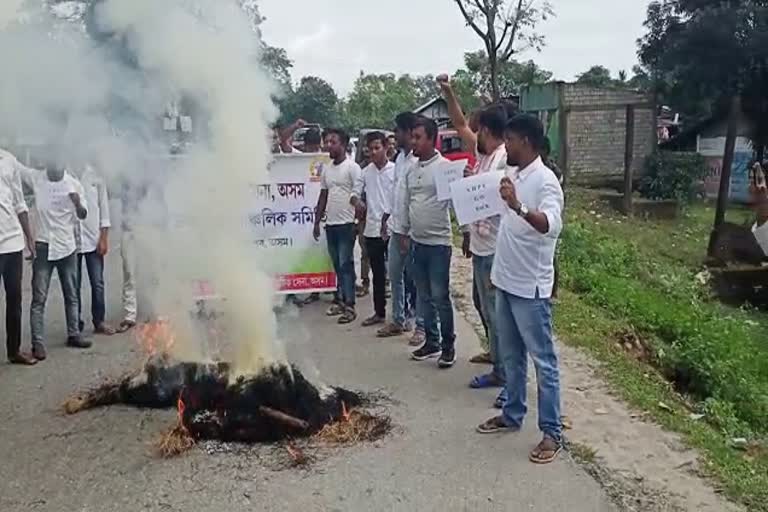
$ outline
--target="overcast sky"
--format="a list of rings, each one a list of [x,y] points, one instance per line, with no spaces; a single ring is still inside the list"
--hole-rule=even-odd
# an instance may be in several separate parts
[[[452,72],[461,66],[463,53],[481,48],[480,39],[466,26],[453,0],[301,0],[259,0],[260,13],[267,18],[262,27],[265,40],[270,44],[285,47],[294,62],[293,76],[295,81],[305,75],[316,75],[328,80],[343,94],[348,92],[360,70],[373,73],[393,72],[418,74]],[[629,71],[636,62],[636,39],[642,35],[647,0],[551,0],[556,16],[540,26],[540,31],[547,37],[547,44],[541,53],[529,52],[520,55],[521,59],[533,58],[538,64],[554,72],[557,79],[569,80],[595,63],[604,65],[615,73],[622,69]]]

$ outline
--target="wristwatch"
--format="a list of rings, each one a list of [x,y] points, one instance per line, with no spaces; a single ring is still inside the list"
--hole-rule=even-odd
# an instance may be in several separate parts
[[[516,212],[520,217],[525,218],[529,215],[529,211],[528,207],[524,204],[520,203],[518,210]]]

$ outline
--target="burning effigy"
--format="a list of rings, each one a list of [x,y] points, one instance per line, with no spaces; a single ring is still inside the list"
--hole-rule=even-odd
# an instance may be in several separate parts
[[[140,369],[115,380],[108,381],[69,398],[63,405],[65,413],[73,414],[89,409],[119,404],[156,409],[178,409],[177,422],[159,441],[156,447],[162,456],[173,456],[191,448],[199,441],[210,440],[244,443],[268,443],[314,436],[331,443],[344,443],[375,440],[387,434],[392,427],[389,418],[370,413],[364,409],[375,401],[374,395],[339,388],[312,384],[294,365],[276,363],[265,367],[256,375],[237,375],[230,363],[221,361],[205,363],[177,361],[170,353],[175,337],[167,321],[161,320],[139,327],[137,334],[145,348],[149,350],[149,357]]]

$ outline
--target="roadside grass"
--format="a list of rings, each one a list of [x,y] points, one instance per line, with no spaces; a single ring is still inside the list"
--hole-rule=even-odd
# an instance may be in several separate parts
[[[705,205],[693,205],[679,221],[657,221],[629,220],[602,207],[593,191],[569,190],[566,225],[559,251],[562,288],[555,316],[557,331],[565,342],[585,349],[601,362],[603,375],[621,397],[669,430],[679,432],[702,456],[701,471],[719,481],[724,493],[753,510],[768,511],[768,452],[763,445],[768,428],[768,313],[727,307],[712,299],[706,287],[698,281],[714,211]],[[622,347],[620,335],[629,332],[640,341],[642,357]],[[750,217],[747,211],[735,209],[728,214],[731,221],[742,222]],[[746,438],[750,444],[744,450],[731,447],[733,438]]]

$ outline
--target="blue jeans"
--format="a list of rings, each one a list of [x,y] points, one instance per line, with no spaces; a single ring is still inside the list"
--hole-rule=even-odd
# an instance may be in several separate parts
[[[453,349],[455,344],[454,313],[450,293],[450,265],[452,250],[451,246],[431,246],[417,243],[412,241],[414,276],[420,301],[424,300],[421,306],[423,310],[426,339],[425,347],[448,349]]]
[[[495,289],[491,281],[491,272],[493,265],[494,255],[482,256],[473,255],[473,279],[474,287],[477,292],[481,315],[484,320],[489,347],[490,356],[493,363],[493,374],[499,379],[504,381],[504,368],[499,354],[498,339],[498,333],[496,325],[496,294]]]
[[[500,354],[504,364],[507,400],[503,408],[503,418],[509,426],[520,427],[527,412],[526,397],[527,365],[527,356],[530,352],[535,368],[538,392],[538,425],[541,432],[555,440],[560,442],[562,430],[560,415],[560,385],[558,359],[555,351],[552,330],[551,304],[549,299],[524,299],[497,289],[496,294],[496,319]]]
[[[32,341],[42,343],[44,339],[44,316],[51,278],[55,268],[58,274],[64,298],[67,329],[67,338],[75,338],[79,336],[78,322],[78,312],[79,304],[77,290],[77,254],[74,253],[67,257],[56,261],[48,261],[48,244],[37,242],[36,247],[36,254],[33,264],[32,291],[32,299],[30,317],[30,324]]]
[[[84,322],[82,318],[82,269],[84,260],[87,269],[91,292],[91,303],[92,321],[94,328],[100,327],[105,321],[105,295],[104,278],[103,274],[104,270],[104,257],[95,251],[89,253],[79,254],[77,264],[77,283],[78,305],[78,325],[81,332],[84,326]]]
[[[337,276],[337,286],[340,293],[336,296],[341,300],[343,304],[349,307],[354,307],[356,298],[355,293],[355,284],[356,278],[354,264],[354,245],[357,238],[357,232],[354,224],[350,224],[326,226],[326,235],[328,250],[330,256]]]
[[[423,328],[423,318],[417,305],[417,293],[415,284],[413,280],[413,251],[411,247],[405,255],[400,250],[402,238],[409,238],[404,235],[393,233],[389,243],[389,254],[388,263],[391,286],[392,310],[393,324],[403,327],[415,317],[417,327]]]

